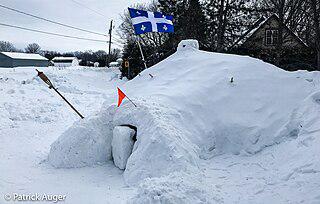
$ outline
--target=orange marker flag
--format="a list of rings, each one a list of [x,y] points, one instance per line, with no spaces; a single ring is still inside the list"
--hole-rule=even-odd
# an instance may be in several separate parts
[[[117,86],[118,92],[118,108],[120,106],[123,100],[126,96]]]
[[[128,98],[129,101],[136,107],[137,107],[135,103],[133,103],[133,101],[120,90],[121,89],[117,87],[118,91],[118,106],[119,108],[124,98]]]

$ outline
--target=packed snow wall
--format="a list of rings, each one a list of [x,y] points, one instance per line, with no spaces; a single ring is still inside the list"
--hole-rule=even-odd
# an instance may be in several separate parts
[[[134,79],[126,83],[121,89],[136,103],[137,108],[127,101],[119,108],[107,103],[99,115],[100,119],[95,120],[96,116],[82,124],[83,131],[79,131],[78,122],[67,131],[52,145],[49,160],[55,167],[79,167],[110,159],[110,149],[112,138],[112,131],[115,126],[126,124],[134,125],[138,130],[137,141],[127,162],[124,177],[128,184],[134,184],[145,178],[166,175],[172,172],[197,167],[199,159],[206,159],[224,153],[251,155],[261,151],[266,147],[276,144],[287,139],[293,139],[292,134],[297,128],[298,123],[291,122],[295,111],[299,106],[315,89],[314,82],[320,77],[304,71],[290,73],[251,57],[206,52],[198,50],[198,45],[196,41],[184,41],[179,44],[178,52],[156,65],[144,71]],[[88,138],[103,138],[97,143],[88,143]],[[85,155],[94,155],[89,151],[94,151],[95,157]],[[95,123],[96,128],[88,127]],[[149,73],[155,77],[150,78]],[[105,152],[101,151],[104,147]]]
[[[61,168],[71,168],[89,166],[96,164],[102,163],[108,160],[112,159],[111,147],[113,126],[112,121],[113,115],[115,111],[115,107],[111,106],[106,110],[102,109],[102,111],[93,116],[80,120],[76,122],[55,141],[51,146],[50,152],[48,158],[50,162],[54,167]]]

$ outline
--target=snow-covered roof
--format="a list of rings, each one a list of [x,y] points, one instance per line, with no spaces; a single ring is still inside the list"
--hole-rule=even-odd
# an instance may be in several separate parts
[[[263,20],[254,28],[247,33],[244,38],[243,38],[238,42],[236,43],[240,45],[242,44],[249,38],[259,29],[260,29],[260,27],[266,23],[271,17],[270,15],[270,17],[265,19],[266,20]]]
[[[25,53],[11,52],[1,52],[2,54],[7,56],[13,59],[24,59],[41,60],[48,60],[48,59],[38,54]]]
[[[52,59],[53,61],[58,60],[73,60],[78,58],[76,57],[55,57]]]
[[[119,65],[119,63],[117,62],[112,62],[108,65],[112,66],[110,65]]]

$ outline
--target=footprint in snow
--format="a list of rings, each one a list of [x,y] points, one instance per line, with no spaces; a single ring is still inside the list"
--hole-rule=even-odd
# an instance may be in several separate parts
[[[11,94],[15,93],[15,90],[11,89],[7,91],[7,94]]]

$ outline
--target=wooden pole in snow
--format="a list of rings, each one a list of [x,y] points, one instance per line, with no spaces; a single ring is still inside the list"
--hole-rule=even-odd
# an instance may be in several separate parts
[[[141,36],[138,37],[138,35],[134,35],[136,36],[136,40],[139,48],[143,63],[144,63],[144,68],[146,69],[148,68],[146,63],[144,55],[142,49],[139,39],[137,39]],[[132,28],[134,32],[135,32],[135,30],[131,19]],[[149,73],[149,75],[152,79],[153,77],[153,75]],[[140,77],[140,72],[139,75]]]
[[[52,83],[44,73],[39,71],[36,68],[37,73],[38,71],[38,75],[49,87],[47,88],[52,89],[57,93],[58,93],[59,96],[72,108],[80,117],[82,119],[84,118],[75,108],[59,91],[54,87]]]
[[[144,55],[142,49],[139,39],[135,39],[137,40],[137,42],[142,58],[142,60],[144,64],[145,69],[149,68],[147,67]],[[153,78],[153,74],[152,76],[149,72],[149,76],[152,78]]]
[[[136,108],[137,106],[127,95],[126,97]]]

